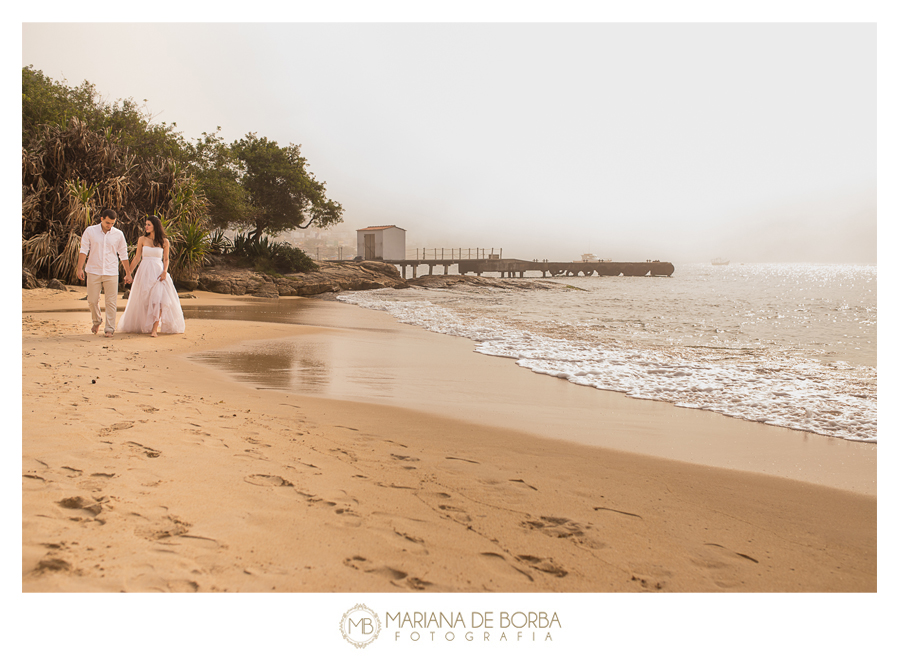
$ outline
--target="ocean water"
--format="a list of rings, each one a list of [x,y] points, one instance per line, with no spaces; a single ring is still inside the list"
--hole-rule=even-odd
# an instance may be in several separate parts
[[[722,266],[677,264],[673,277],[574,277],[538,280],[558,283],[547,289],[505,289],[470,286],[442,289],[377,290],[342,294],[338,300],[386,312],[402,322],[473,340],[478,353],[515,359],[517,364],[541,375],[563,378],[571,383],[723,414],[733,417],[856,441],[877,442],[877,350],[876,265],[751,264]]]

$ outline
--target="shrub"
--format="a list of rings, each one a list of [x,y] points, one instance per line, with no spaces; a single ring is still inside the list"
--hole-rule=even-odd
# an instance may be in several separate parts
[[[257,270],[271,274],[276,273],[282,274],[314,271],[318,269],[318,265],[302,250],[286,242],[278,242],[270,241],[267,236],[263,236],[257,241],[252,241],[246,234],[238,233],[232,240],[230,253],[234,255]]]

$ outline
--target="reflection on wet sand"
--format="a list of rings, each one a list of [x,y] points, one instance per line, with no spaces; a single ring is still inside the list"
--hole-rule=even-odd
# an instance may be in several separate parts
[[[313,396],[332,396],[347,399],[386,399],[396,397],[397,372],[386,363],[384,352],[367,353],[366,342],[348,334],[337,338],[333,334],[307,336],[275,341],[252,341],[243,343],[231,349],[211,351],[193,354],[189,358],[225,372],[242,382],[259,389],[273,389]]]
[[[208,305],[192,307],[188,303],[183,304],[185,318],[198,319],[232,320],[262,322],[270,322],[290,324],[304,324],[304,307],[302,300],[294,299],[284,300],[280,299],[266,300],[254,300],[250,303],[245,305]]]
[[[315,395],[324,393],[328,389],[329,377],[323,359],[315,357],[310,345],[293,341],[280,341],[249,344],[240,349],[231,351],[213,351],[192,355],[192,359],[213,367],[224,370],[244,382],[260,389],[275,389]]]
[[[364,329],[368,332],[394,333],[383,328],[361,327],[347,327],[345,316],[339,320],[330,316],[337,310],[329,304],[311,304],[301,299],[279,299],[275,300],[255,300],[247,306],[202,306],[184,309],[185,318],[280,323],[322,327],[342,332],[339,340],[333,335],[310,335],[275,341],[249,341],[227,350],[217,350],[193,354],[189,358],[225,372],[242,382],[258,389],[274,389],[308,395],[340,397],[346,399],[386,399],[396,396],[397,373],[390,366],[392,358],[380,343],[377,348],[357,329]],[[401,349],[400,345],[391,342],[392,348]]]

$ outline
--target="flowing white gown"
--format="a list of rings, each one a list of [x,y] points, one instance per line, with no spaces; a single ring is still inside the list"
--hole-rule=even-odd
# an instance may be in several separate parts
[[[118,331],[126,333],[151,333],[155,320],[160,320],[158,333],[185,333],[185,323],[180,301],[170,275],[162,282],[159,278],[163,271],[163,248],[144,246],[142,252],[142,258],[135,274],[127,304],[118,324]]]

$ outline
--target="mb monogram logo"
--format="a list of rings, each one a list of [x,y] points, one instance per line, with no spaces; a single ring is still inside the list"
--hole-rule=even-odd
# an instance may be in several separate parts
[[[363,648],[375,640],[381,630],[381,622],[377,614],[363,604],[357,604],[343,615],[340,625],[341,633],[346,640],[358,648]]]

